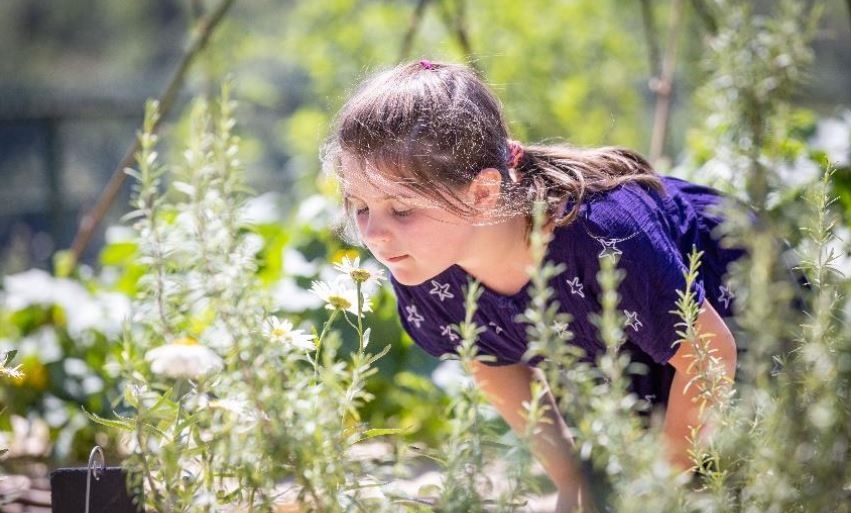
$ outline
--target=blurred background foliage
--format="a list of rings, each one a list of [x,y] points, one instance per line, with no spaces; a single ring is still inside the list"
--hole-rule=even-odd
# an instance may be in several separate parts
[[[179,132],[180,107],[190,96],[214,92],[225,75],[233,75],[251,183],[259,190],[281,191],[285,201],[316,190],[317,153],[330,119],[355,82],[368,73],[406,58],[467,60],[480,69],[502,98],[515,137],[524,140],[564,139],[579,145],[621,144],[648,151],[656,96],[650,86],[659,74],[671,17],[670,2],[658,0],[480,2],[468,0],[392,1],[333,0],[325,2],[235,2],[207,48],[190,70],[179,104],[170,117],[170,130]],[[0,6],[0,127],[0,172],[5,179],[0,204],[0,227],[7,271],[22,270],[32,264],[47,269],[53,250],[69,247],[81,213],[91,206],[140,123],[144,99],[158,95],[178,61],[198,17],[212,10],[217,2],[197,0],[162,0],[122,6],[103,0],[49,3],[11,0]],[[821,1],[824,12],[812,44],[816,56],[810,75],[795,92],[796,103],[810,110],[800,129],[814,131],[816,119],[840,116],[851,102],[851,17],[842,1]],[[678,162],[689,149],[685,135],[707,111],[695,102],[694,92],[707,78],[701,65],[708,35],[712,34],[711,0],[683,1],[672,96],[671,123],[664,151],[668,162]],[[755,1],[755,11],[770,13],[774,2]],[[113,223],[127,202],[117,200],[111,212]],[[102,238],[85,255],[93,262]]]
[[[760,63],[718,63],[710,81],[708,39],[718,30],[713,0],[668,1],[654,0],[489,1],[473,0],[351,0],[258,2],[236,1],[188,73],[176,105],[163,126],[165,150],[183,148],[188,125],[183,107],[195,95],[214,95],[227,76],[233,81],[243,158],[250,185],[258,192],[256,229],[266,243],[259,256],[263,281],[279,293],[281,309],[317,319],[319,305],[303,293],[328,264],[350,250],[333,233],[335,184],[320,175],[319,150],[334,114],[360,77],[407,58],[465,61],[479,69],[504,103],[513,136],[524,141],[562,140],[581,145],[619,144],[649,152],[655,110],[664,90],[665,56],[673,47],[669,123],[656,165],[737,191],[731,168],[712,164],[717,157],[716,136],[730,127],[717,115],[728,106],[712,103],[742,68]],[[35,421],[45,421],[54,443],[46,452],[59,459],[83,455],[100,434],[83,418],[80,407],[108,416],[120,396],[108,364],[120,326],[120,315],[144,268],[134,260],[136,248],[119,226],[130,193],[127,183],[71,277],[51,276],[54,251],[69,247],[83,213],[90,209],[140,125],[145,98],[159,96],[200,20],[219,4],[211,0],[166,0],[120,3],[103,0],[45,1],[5,0],[0,6],[0,154],[0,266],[5,294],[0,327],[1,350],[14,347],[26,376],[22,382],[3,385],[0,429],[13,432],[11,413],[30,419],[18,433],[33,433]],[[847,215],[851,208],[851,6],[838,0],[814,2],[823,11],[805,50],[814,52],[809,73],[787,93],[792,102],[775,152],[789,163],[777,176],[801,184],[819,171],[797,157],[814,152],[837,164],[833,184]],[[374,339],[393,341],[395,350],[378,364],[382,372],[372,385],[376,398],[364,416],[375,423],[409,427],[414,438],[432,440],[441,435],[447,398],[427,377],[436,366],[400,334],[392,297],[385,292],[371,321]],[[752,1],[752,16],[772,17],[775,1]],[[673,46],[667,42],[672,27],[678,27]],[[729,66],[727,79],[717,71],[722,64]]]

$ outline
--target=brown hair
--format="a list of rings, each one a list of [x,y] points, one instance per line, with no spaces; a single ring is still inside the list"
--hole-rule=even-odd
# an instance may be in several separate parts
[[[475,211],[458,194],[485,168],[495,168],[502,174],[504,203],[528,215],[533,199],[544,198],[549,206],[549,219],[559,225],[565,225],[576,218],[583,200],[587,195],[611,189],[627,182],[638,182],[661,190],[661,182],[648,162],[637,153],[627,149],[614,147],[583,149],[562,145],[524,145],[515,168],[517,180],[515,185],[508,168],[512,157],[507,130],[499,101],[475,71],[463,65],[419,61],[407,63],[379,73],[365,81],[339,112],[333,132],[324,150],[323,161],[339,173],[343,155],[352,160],[364,171],[369,165],[383,175],[393,177],[418,194],[438,202],[454,213],[467,216]],[[564,213],[560,210],[565,204],[570,206]]]

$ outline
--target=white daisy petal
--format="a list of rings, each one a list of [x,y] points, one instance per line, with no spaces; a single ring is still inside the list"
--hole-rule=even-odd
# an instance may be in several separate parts
[[[334,264],[334,268],[340,272],[349,276],[355,283],[361,283],[363,288],[369,288],[379,284],[384,277],[383,271],[367,264],[361,265],[360,258],[356,256],[354,259],[350,259],[345,255],[339,263]]]
[[[296,348],[303,351],[312,351],[316,349],[313,335],[305,333],[303,329],[294,329],[293,323],[286,319],[280,319],[276,317],[270,317],[265,322],[263,328],[263,333],[267,338],[276,343]]]
[[[323,300],[326,304],[326,308],[330,310],[341,310],[348,311],[356,315],[358,314],[358,290],[351,284],[339,279],[330,283],[323,281],[314,281],[311,290],[315,294]],[[367,312],[371,311],[371,303],[366,294],[363,294],[362,312]]]

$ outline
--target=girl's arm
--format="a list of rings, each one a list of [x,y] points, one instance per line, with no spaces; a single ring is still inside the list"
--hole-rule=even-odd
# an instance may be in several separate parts
[[[696,398],[698,391],[697,386],[685,387],[698,371],[692,363],[694,361],[692,344],[683,341],[669,362],[676,370],[670,390],[664,427],[666,442],[666,453],[670,462],[681,469],[689,469],[693,464],[688,454],[691,427],[700,425],[700,405]],[[711,335],[708,340],[709,348],[713,355],[722,361],[728,386],[732,386],[735,373],[737,355],[735,341],[727,326],[708,301],[704,301],[696,323],[697,333]]]
[[[559,493],[557,513],[575,511],[585,498],[584,511],[589,511],[590,497],[587,493],[587,485],[574,458],[574,444],[568,428],[560,414],[552,394],[548,390],[545,397],[546,421],[539,424],[532,440],[532,451],[558,489]],[[530,385],[533,379],[547,384],[540,371],[524,364],[515,364],[503,366],[490,366],[474,361],[473,368],[473,377],[485,396],[489,400],[515,432],[524,433],[526,426],[523,403],[531,401]]]

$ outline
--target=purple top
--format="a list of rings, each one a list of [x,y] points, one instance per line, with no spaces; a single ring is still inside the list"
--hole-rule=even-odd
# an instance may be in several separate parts
[[[562,310],[574,317],[569,327],[574,336],[570,343],[581,347],[592,362],[605,349],[589,316],[600,312],[598,281],[599,259],[618,255],[618,267],[627,273],[619,288],[621,299],[619,307],[626,317],[624,350],[628,351],[633,361],[645,364],[650,370],[645,374],[632,376],[632,391],[654,404],[666,404],[674,369],[667,362],[676,351],[676,325],[681,319],[670,311],[676,310],[677,292],[685,289],[685,272],[693,245],[704,252],[695,289],[698,304],[707,298],[722,317],[730,316],[733,296],[724,279],[727,265],[743,254],[741,250],[722,248],[710,234],[720,220],[709,206],[717,204],[721,198],[715,190],[670,177],[663,177],[667,195],[635,184],[629,184],[587,198],[576,221],[555,231],[547,249],[547,260],[564,265],[566,269],[549,283]],[[470,276],[456,264],[419,286],[404,286],[391,279],[397,297],[401,323],[416,343],[434,357],[454,352],[460,336],[449,327],[464,320],[464,290]],[[528,285],[514,295],[501,295],[483,287],[474,321],[486,330],[478,338],[479,353],[495,356],[495,365],[519,363],[527,349],[526,325],[516,319],[528,307]]]

